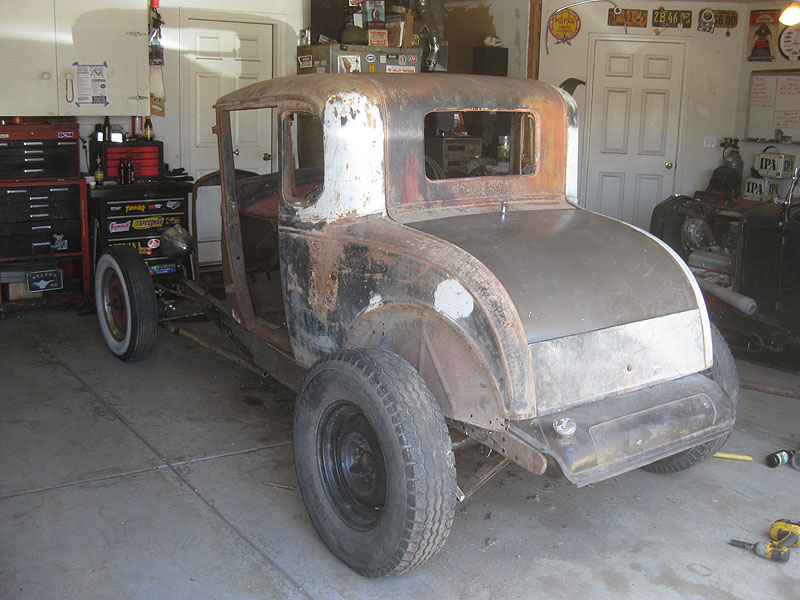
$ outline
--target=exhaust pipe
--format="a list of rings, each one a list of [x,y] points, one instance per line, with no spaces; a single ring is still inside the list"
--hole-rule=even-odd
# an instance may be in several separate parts
[[[752,315],[756,313],[758,309],[757,303],[754,299],[738,293],[728,288],[712,283],[704,281],[701,277],[696,277],[698,283],[702,290],[706,291],[711,294],[747,315]]]

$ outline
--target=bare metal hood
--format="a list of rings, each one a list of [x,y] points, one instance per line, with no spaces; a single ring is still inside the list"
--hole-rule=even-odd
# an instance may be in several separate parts
[[[626,224],[584,210],[566,209],[511,211],[502,216],[499,212],[456,216],[411,223],[407,225],[443,239],[467,251],[489,268],[505,287],[519,313],[529,343],[560,338],[653,318],[698,308],[697,300],[684,272],[676,260],[654,240]]]

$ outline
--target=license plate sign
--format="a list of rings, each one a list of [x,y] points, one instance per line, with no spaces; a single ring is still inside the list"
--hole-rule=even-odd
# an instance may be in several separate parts
[[[692,21],[692,11],[688,10],[667,10],[661,8],[652,10],[652,26],[656,28],[690,28]]]
[[[52,269],[30,272],[26,273],[27,290],[32,293],[43,291],[58,290],[63,288],[63,270],[56,268]]]

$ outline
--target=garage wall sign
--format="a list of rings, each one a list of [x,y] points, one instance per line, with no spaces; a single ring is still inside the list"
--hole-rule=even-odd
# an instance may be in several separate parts
[[[647,27],[648,19],[648,11],[640,9],[620,9],[610,8],[608,11],[608,18],[607,23],[609,26],[630,27],[635,27],[642,28]]]
[[[581,27],[581,21],[579,15],[574,11],[570,9],[565,9],[554,14],[550,20],[548,30],[551,35],[556,38],[557,43],[568,43],[578,35]]]
[[[655,28],[691,28],[692,22],[692,10],[668,10],[661,7],[652,11],[652,26]]]
[[[780,10],[756,10],[750,12],[750,23],[748,43],[750,49],[747,61],[754,62],[770,62],[775,60],[775,45],[777,42],[779,22]]]
[[[718,28],[732,29],[737,27],[738,23],[738,12],[731,10],[715,10],[716,26]]]
[[[781,54],[787,59],[791,61],[800,61],[800,25],[794,25],[796,26],[786,27],[781,33],[779,39],[779,49]]]
[[[699,11],[698,16],[698,21],[697,30],[702,32],[713,33],[716,26],[716,14],[714,10],[709,8],[704,8]]]

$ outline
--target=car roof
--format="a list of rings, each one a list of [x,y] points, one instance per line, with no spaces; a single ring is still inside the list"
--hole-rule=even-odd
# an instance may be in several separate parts
[[[312,105],[319,111],[329,98],[344,92],[353,92],[365,96],[371,102],[391,110],[412,108],[427,110],[445,110],[449,108],[485,108],[503,110],[534,108],[531,99],[537,98],[563,104],[563,99],[555,88],[537,80],[479,75],[445,74],[437,73],[427,74],[343,73],[339,74],[312,74],[287,76],[255,83],[225,95],[218,100],[216,106],[223,110],[252,108],[284,102],[299,102]]]

